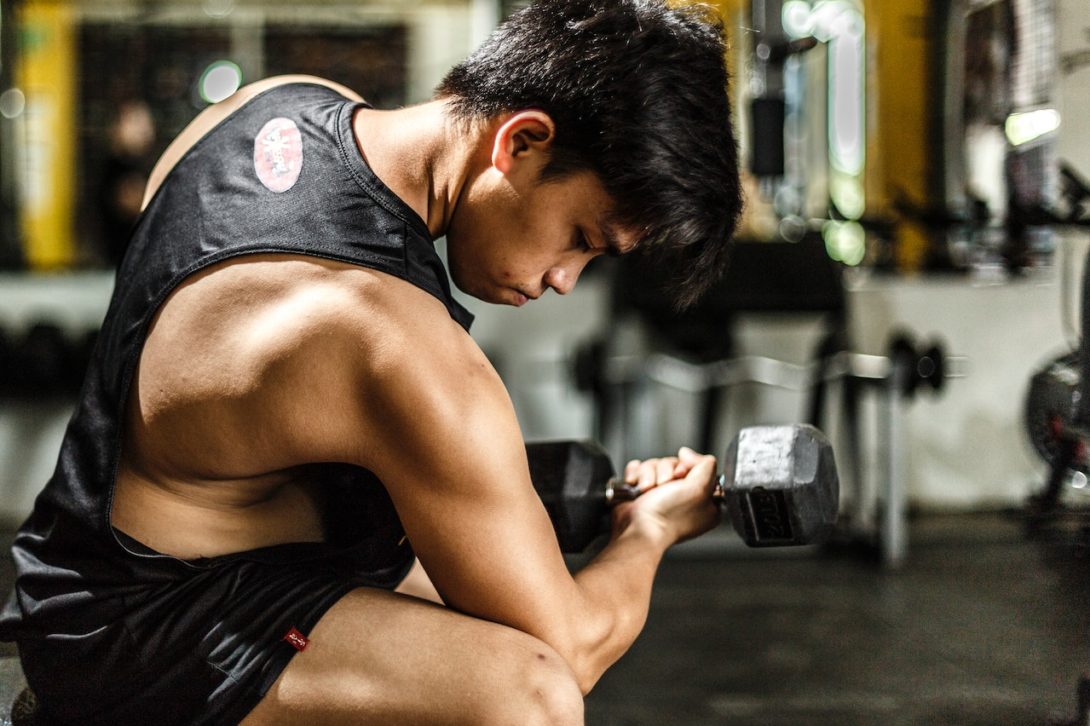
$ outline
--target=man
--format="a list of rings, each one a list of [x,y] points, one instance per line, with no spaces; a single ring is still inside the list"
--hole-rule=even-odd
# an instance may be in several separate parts
[[[529,477],[521,434],[502,383],[466,331],[471,317],[453,299],[431,240],[446,234],[451,277],[462,290],[486,301],[519,306],[551,289],[564,294],[593,257],[641,248],[661,255],[682,305],[694,299],[721,270],[740,204],[720,29],[696,9],[670,9],[657,0],[544,0],[511,18],[480,50],[448,75],[430,104],[391,111],[369,109],[352,91],[319,79],[291,77],[263,80],[202,113],[165,152],[152,174],[91,369],[54,476],[16,539],[17,586],[0,623],[4,637],[18,641],[26,675],[48,717],[82,723],[366,723],[569,724],[582,722],[582,696],[633,641],[645,621],[655,569],[668,546],[715,526],[714,459],[683,448],[677,456],[629,464],[624,473],[644,494],[614,511],[611,541],[582,571],[570,575]]]

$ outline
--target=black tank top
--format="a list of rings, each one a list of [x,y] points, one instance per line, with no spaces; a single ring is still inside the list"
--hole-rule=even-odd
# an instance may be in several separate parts
[[[345,465],[321,465],[334,498],[341,491],[352,504],[327,506],[334,518],[352,519],[351,531],[327,520],[327,542],[279,545],[215,558],[184,561],[153,552],[110,527],[110,513],[128,391],[153,315],[179,283],[206,266],[244,255],[282,253],[309,255],[368,267],[404,279],[440,299],[457,322],[468,329],[473,317],[453,299],[446,273],[423,220],[375,176],[358,152],[352,129],[353,112],[361,105],[320,84],[298,83],[273,87],[254,97],[203,136],[175,165],[136,224],[75,412],[67,428],[56,469],[13,542],[16,586],[0,618],[0,638],[10,640],[101,626],[114,607],[120,614],[127,591],[237,559],[275,562],[304,560],[359,547],[378,584],[391,586],[413,557],[385,489],[369,471]]]

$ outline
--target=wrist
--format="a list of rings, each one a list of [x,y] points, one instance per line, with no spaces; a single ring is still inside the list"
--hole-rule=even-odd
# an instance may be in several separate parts
[[[644,541],[663,552],[677,541],[677,537],[668,521],[664,518],[644,512],[640,512],[635,507],[623,506],[615,509],[613,513],[613,524],[611,540],[616,541],[622,539],[636,539]]]

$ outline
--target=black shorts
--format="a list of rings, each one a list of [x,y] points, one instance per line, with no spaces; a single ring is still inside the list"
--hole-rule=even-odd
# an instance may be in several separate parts
[[[413,565],[413,553],[396,518],[375,519],[376,506],[368,512],[360,501],[339,501],[326,521],[327,543],[283,544],[232,555],[188,562],[152,556],[155,552],[117,531],[131,565],[131,577],[109,582],[81,582],[106,596],[95,602],[101,613],[121,613],[121,617],[79,617],[80,626],[53,625],[40,637],[19,639],[19,650],[28,685],[37,695],[40,714],[50,722],[117,726],[235,724],[252,711],[295,654],[299,640],[288,636],[295,630],[305,638],[325,611],[356,587],[394,589]],[[57,585],[59,598],[72,589],[72,582]]]
[[[298,639],[287,637],[293,630],[306,637],[324,613],[350,590],[360,587],[395,588],[414,561],[407,542],[380,558],[392,564],[384,570],[364,569],[359,565],[376,561],[373,542],[343,550],[322,543],[277,545],[237,557],[218,557],[214,566],[194,569],[188,577],[164,577],[162,582],[132,582],[116,587],[117,596],[124,599],[124,618],[87,633],[70,633],[20,641],[19,648],[24,671],[45,719],[62,723],[158,726],[239,723],[257,704],[297,651]],[[142,545],[118,533],[130,550],[139,551]]]

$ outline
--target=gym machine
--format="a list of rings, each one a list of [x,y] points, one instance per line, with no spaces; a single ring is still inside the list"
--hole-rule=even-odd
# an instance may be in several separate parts
[[[1031,443],[1048,467],[1048,474],[1043,490],[1030,497],[1027,508],[1031,530],[1055,522],[1065,513],[1061,499],[1068,482],[1075,489],[1086,489],[1090,465],[1086,444],[1090,437],[1090,397],[1081,395],[1090,380],[1090,352],[1087,341],[1090,330],[1090,255],[1083,272],[1081,305],[1082,315],[1080,340],[1076,347],[1048,361],[1032,375],[1025,400],[1024,415],[1025,426]],[[1055,215],[1050,219],[1051,224],[1090,229],[1090,217],[1083,206],[1090,200],[1090,186],[1069,166],[1064,163],[1061,167],[1062,187],[1068,210],[1063,216]],[[1090,545],[1090,511],[1073,513],[1082,517],[1082,537]]]
[[[1042,490],[1028,498],[1026,509],[1027,531],[1032,535],[1040,534],[1053,527],[1073,523],[1076,529],[1075,544],[1077,551],[1090,551],[1090,506],[1068,507],[1064,500],[1069,490],[1087,491],[1090,459],[1087,445],[1090,440],[1090,395],[1084,395],[1090,385],[1090,255],[1086,256],[1083,269],[1081,295],[1081,333],[1076,347],[1046,362],[1031,377],[1024,405],[1024,423],[1031,443],[1049,469]],[[1090,215],[1086,207],[1090,200],[1090,185],[1069,165],[1061,164],[1061,185],[1066,211],[1036,210],[1039,223],[1090,230]],[[1077,685],[1076,716],[1069,726],[1090,726],[1090,673],[1084,673]]]
[[[679,318],[654,292],[654,270],[645,270],[638,260],[621,260],[614,286],[614,316],[621,321],[637,319],[653,345],[625,347],[623,323],[575,350],[573,373],[576,387],[592,398],[596,437],[612,451],[625,451],[638,419],[632,401],[653,386],[697,396],[697,448],[715,452],[716,428],[732,388],[752,384],[801,392],[807,399],[801,420],[819,428],[830,424],[831,413],[839,413],[838,458],[854,488],[846,498],[836,537],[874,552],[885,566],[897,567],[907,555],[905,492],[904,410],[919,393],[941,394],[948,379],[964,375],[964,359],[948,355],[938,339],[920,343],[905,331],[892,334],[885,355],[868,355],[853,351],[848,340],[846,303],[839,265],[829,258],[820,239],[806,238],[797,242],[737,242],[727,274],[702,303]],[[732,328],[736,316],[749,313],[820,316],[823,325],[816,345],[807,362],[800,364],[771,358],[736,354]],[[862,496],[865,479],[861,441],[864,394],[878,397],[873,429],[876,439],[873,487],[878,498],[872,512],[870,499]],[[832,412],[827,402],[831,391],[838,392],[838,409]]]

